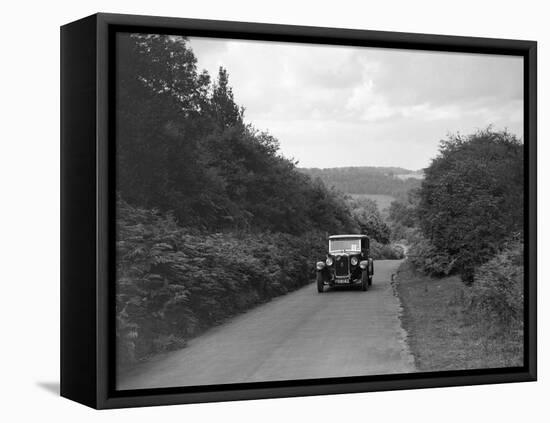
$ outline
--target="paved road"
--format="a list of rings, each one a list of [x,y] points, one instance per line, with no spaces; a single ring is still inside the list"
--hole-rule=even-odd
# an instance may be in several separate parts
[[[401,261],[376,261],[373,286],[366,292],[344,289],[318,294],[314,283],[293,293],[283,296],[243,314],[191,341],[187,348],[158,356],[135,369],[132,373],[119,378],[118,389],[131,389],[301,379],[410,372],[415,371],[413,359],[405,342],[406,335],[399,322],[400,302],[393,294],[390,279]]]

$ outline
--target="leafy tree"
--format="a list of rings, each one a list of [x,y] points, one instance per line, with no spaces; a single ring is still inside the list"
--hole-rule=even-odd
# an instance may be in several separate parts
[[[199,74],[196,68],[196,59],[184,40],[163,35],[139,35],[121,34],[117,40],[118,49],[117,62],[117,126],[116,130],[117,164],[117,179],[118,189],[128,201],[150,207],[168,208],[173,204],[182,204],[177,217],[184,218],[191,216],[190,211],[201,206],[201,193],[205,187],[217,185],[204,170],[198,142],[205,132],[200,113],[201,108],[207,100],[206,96],[209,85],[208,74]]]
[[[343,200],[336,191],[327,189],[296,169],[296,163],[281,156],[278,142],[273,136],[256,130],[253,126],[244,122],[244,109],[236,104],[227,69],[220,68],[215,82],[211,83],[209,74],[197,70],[196,59],[185,38],[165,35],[125,34],[118,37],[117,88],[117,180],[120,196],[131,204],[173,212],[179,223],[215,231],[228,229],[277,231],[299,234],[315,229],[332,232],[340,232],[353,227],[355,223]]]
[[[416,234],[419,223],[418,222],[418,216],[419,188],[409,190],[404,200],[400,199],[394,201],[390,204],[388,220],[391,230],[391,238],[395,240],[404,241],[408,244],[413,244],[416,240],[417,236]]]
[[[209,100],[209,112],[213,115],[214,119],[222,128],[233,127],[244,128],[244,108],[240,107],[235,103],[234,96],[232,89],[229,85],[229,76],[226,69],[220,66],[217,80],[212,89],[212,94]]]
[[[523,231],[523,146],[517,138],[508,132],[497,132],[489,128],[468,136],[454,135],[441,142],[439,154],[425,171],[425,178],[421,185],[418,218],[424,235],[438,253],[447,256],[454,267],[462,276],[463,280],[469,283],[473,280],[475,268],[488,260],[496,253],[507,238]]]
[[[417,210],[419,199],[419,189],[413,189],[407,193],[407,199],[404,201],[398,200],[391,202],[389,210],[389,220],[394,223],[399,224],[405,227],[410,228],[417,226]]]
[[[371,238],[383,244],[388,244],[390,240],[390,229],[383,219],[379,211],[377,204],[373,200],[367,199],[354,199],[350,201],[350,206],[352,210],[352,214],[359,228],[360,233],[367,235]]]

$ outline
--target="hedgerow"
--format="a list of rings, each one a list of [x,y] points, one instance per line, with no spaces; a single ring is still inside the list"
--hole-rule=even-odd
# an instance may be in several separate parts
[[[299,288],[314,279],[314,262],[325,253],[326,243],[324,234],[308,233],[299,237],[281,233],[201,233],[179,226],[172,215],[134,207],[119,199],[117,211],[117,279],[116,298],[117,356],[121,365],[131,363],[158,352],[184,347],[188,339],[230,317],[277,296]]]
[[[445,252],[439,250],[428,240],[424,238],[421,234],[417,233],[412,244],[411,245],[408,254],[409,259],[416,269],[421,271],[427,275],[440,277],[449,275],[453,272],[455,260]]]
[[[517,240],[507,243],[504,249],[492,259],[480,267],[475,273],[472,285],[465,290],[464,307],[466,315],[471,319],[485,323],[486,328],[485,333],[500,335],[508,333],[521,333],[523,328],[524,280],[524,250],[522,242]]]

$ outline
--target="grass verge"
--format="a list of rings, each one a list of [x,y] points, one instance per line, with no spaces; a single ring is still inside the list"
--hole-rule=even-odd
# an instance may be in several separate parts
[[[491,322],[479,320],[464,314],[464,295],[467,289],[458,276],[453,276],[437,279],[417,273],[409,262],[405,261],[398,270],[397,283],[397,291],[403,307],[402,324],[408,335],[408,340],[418,371],[434,371],[508,367],[521,366],[523,362],[523,338],[516,332],[498,331],[498,334],[491,329]]]

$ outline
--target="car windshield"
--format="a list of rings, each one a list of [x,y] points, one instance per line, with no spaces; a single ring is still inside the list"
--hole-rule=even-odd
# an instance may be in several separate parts
[[[352,251],[356,252],[361,251],[361,239],[357,238],[351,238],[347,239],[335,239],[329,240],[329,252],[338,251]]]

